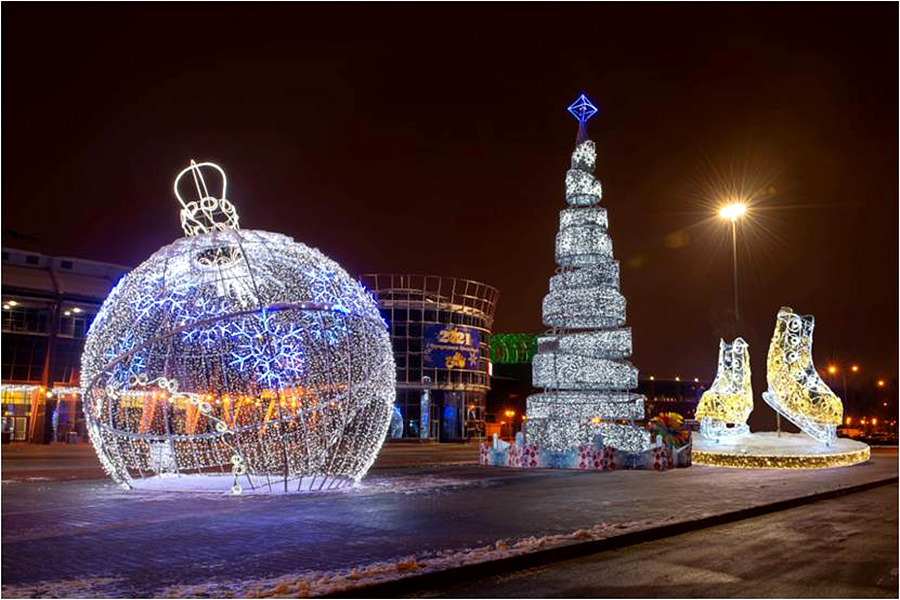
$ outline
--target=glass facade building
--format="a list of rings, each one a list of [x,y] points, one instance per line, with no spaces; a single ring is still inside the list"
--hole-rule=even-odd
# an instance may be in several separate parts
[[[42,443],[58,440],[84,439],[85,432],[79,387],[80,360],[86,334],[94,317],[111,288],[128,269],[122,266],[64,257],[56,257],[4,247],[2,253],[2,363],[0,371],[4,441],[28,441]]]
[[[490,386],[490,334],[499,294],[497,289],[485,284],[465,279],[420,275],[372,274],[361,277],[363,282],[379,301],[381,313],[389,328],[397,370],[397,397],[390,437],[440,441],[457,441],[483,436],[485,429],[485,398]]]

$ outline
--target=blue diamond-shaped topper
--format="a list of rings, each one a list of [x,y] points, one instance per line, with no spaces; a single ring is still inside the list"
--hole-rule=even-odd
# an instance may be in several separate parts
[[[575,102],[572,103],[567,109],[582,125],[588,121],[592,116],[598,112],[597,107],[582,93]]]

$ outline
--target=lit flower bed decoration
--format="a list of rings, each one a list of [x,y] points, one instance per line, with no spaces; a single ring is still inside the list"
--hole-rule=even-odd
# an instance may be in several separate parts
[[[216,164],[193,163],[176,177],[175,192],[182,205],[181,220],[186,236],[159,250],[115,285],[90,328],[82,359],[83,399],[90,437],[104,468],[115,481],[134,488],[282,492],[336,489],[358,481],[370,467],[387,433],[395,391],[395,369],[388,335],[374,299],[336,263],[315,250],[281,234],[239,229],[237,210],[225,197],[225,174]],[[218,198],[207,189],[209,174],[221,176],[222,190]],[[181,187],[195,189],[199,200],[184,202]]]
[[[663,457],[662,464],[655,464],[654,468],[660,470],[677,466],[686,467],[691,465],[691,433],[686,426],[682,415],[674,412],[660,413],[648,421],[647,427],[650,432],[651,442],[658,444],[656,455]]]
[[[656,441],[657,437],[666,445],[672,447],[680,447],[690,442],[690,431],[685,427],[683,418],[679,413],[669,412],[667,413],[662,413],[649,420],[648,427],[651,437],[651,441]]]

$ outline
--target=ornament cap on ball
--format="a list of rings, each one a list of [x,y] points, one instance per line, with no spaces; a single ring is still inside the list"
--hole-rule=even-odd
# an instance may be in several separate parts
[[[198,163],[192,159],[189,166],[181,171],[175,178],[174,193],[182,207],[180,214],[182,227],[187,237],[218,230],[222,231],[239,229],[239,218],[235,206],[226,198],[227,178],[223,169],[213,162],[204,162]],[[185,178],[189,173],[198,200],[185,201],[180,189]],[[221,179],[219,195],[210,192],[204,170],[207,174]]]

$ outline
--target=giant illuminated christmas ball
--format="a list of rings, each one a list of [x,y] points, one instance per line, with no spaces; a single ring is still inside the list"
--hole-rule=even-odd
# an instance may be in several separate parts
[[[193,164],[175,179],[185,237],[159,250],[115,285],[90,328],[82,358],[81,382],[90,438],[105,469],[115,481],[134,488],[284,492],[335,489],[358,481],[371,466],[388,430],[395,393],[395,368],[388,334],[374,298],[333,260],[283,234],[239,229],[237,213],[225,196],[225,174],[213,163]],[[199,200],[185,203],[178,186],[192,181]],[[222,177],[221,197],[210,194],[206,181],[211,173]]]

